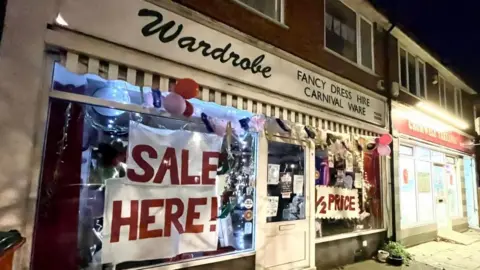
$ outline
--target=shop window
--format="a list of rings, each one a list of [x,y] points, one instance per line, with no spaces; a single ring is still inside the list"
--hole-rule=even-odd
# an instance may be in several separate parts
[[[428,161],[415,160],[415,174],[417,186],[416,188],[417,192],[417,205],[418,223],[428,223],[434,219],[434,202],[431,177],[431,163]]]
[[[415,164],[415,160],[408,157],[400,156],[399,161],[399,178],[400,200],[400,214],[401,226],[404,227],[417,223],[417,196],[416,187]]]
[[[284,23],[283,19],[284,7],[284,0],[264,0],[260,1],[256,0],[234,0],[254,10],[255,11],[260,13],[272,19],[281,23]]]
[[[439,198],[446,198],[448,203],[448,210],[450,217],[457,217],[461,216],[460,205],[461,202],[457,177],[457,172],[456,159],[445,155],[444,153],[430,150],[422,147],[414,147],[415,156],[413,157],[401,151],[399,162],[399,177],[401,216],[401,226],[404,228],[418,225],[434,223],[437,204],[436,200]]]
[[[267,209],[267,222],[276,222],[298,220],[302,220],[306,219],[305,210],[305,153],[303,147],[299,145],[272,141],[268,141],[268,165],[267,190],[269,206]]]
[[[417,159],[423,160],[430,161],[430,150],[426,148],[419,147],[415,147],[415,155]]]
[[[404,48],[400,47],[399,50],[399,70],[400,84],[402,89],[408,92],[421,98],[426,98],[426,69],[425,64],[422,60],[406,51]]]
[[[431,154],[432,154],[431,159],[431,161],[437,163],[442,163],[442,165],[445,161],[445,156],[444,154],[440,152],[432,151]]]
[[[373,28],[372,23],[359,15],[340,1],[334,0],[327,0],[325,3],[325,44],[327,48],[353,62],[372,71],[373,69]]]
[[[317,146],[315,155],[316,217],[316,238],[372,229],[379,229],[383,227],[380,179],[379,159],[378,155],[360,150],[356,141],[351,142],[348,138],[328,134],[327,141],[328,146]]]
[[[55,99],[51,99],[50,105],[34,235],[32,266],[36,269],[111,269],[124,269],[177,263],[181,261],[254,250],[255,217],[256,137],[254,133],[245,132],[244,136],[220,137],[208,131],[202,122],[182,120],[115,108]],[[134,87],[120,88],[121,82],[90,82],[76,89],[83,94],[89,93],[91,102],[102,99],[112,104],[135,103],[137,92],[127,90]],[[55,90],[74,91],[73,77],[55,74]],[[65,84],[61,83],[60,77],[64,77]],[[132,248],[132,241],[139,245]]]
[[[411,156],[413,156],[413,147],[408,146],[400,145],[399,150],[400,154]]]

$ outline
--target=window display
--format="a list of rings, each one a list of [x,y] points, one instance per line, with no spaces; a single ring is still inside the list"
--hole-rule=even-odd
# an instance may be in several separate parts
[[[325,145],[317,145],[315,157],[316,215],[316,232],[317,238],[357,231],[382,228],[382,213],[380,187],[380,166],[378,154],[366,152],[372,149],[372,144],[368,144],[365,139],[351,140],[350,136],[336,135],[328,132]]]
[[[34,266],[43,269],[54,269],[56,261],[48,259],[53,246],[57,255],[65,258],[78,269],[124,269],[169,263],[215,255],[254,249],[256,154],[256,133],[246,129],[241,135],[209,130],[210,126],[200,120],[184,120],[79,103],[51,99],[35,232],[35,240],[33,244]],[[100,84],[91,82],[77,87],[85,90],[82,94],[103,92],[98,98],[119,102],[131,102],[130,92],[105,80]],[[71,91],[71,84],[55,80],[54,86],[56,90]],[[221,110],[219,105],[205,106],[202,113],[217,111]],[[198,106],[203,101],[189,100]],[[224,107],[231,115],[234,109]]]

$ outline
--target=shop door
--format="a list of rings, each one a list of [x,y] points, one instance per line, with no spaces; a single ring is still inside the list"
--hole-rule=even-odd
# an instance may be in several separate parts
[[[264,138],[260,145],[260,163],[259,176],[260,182],[256,184],[259,188],[260,212],[259,219],[264,220],[258,223],[259,230],[257,242],[256,269],[270,269],[274,270],[295,269],[308,269],[314,265],[314,239],[313,230],[314,224],[312,208],[313,202],[312,192],[314,185],[312,172],[310,168],[313,164],[314,153],[308,142],[276,138],[269,140]]]
[[[432,170],[432,178],[434,186],[434,196],[436,204],[436,216],[437,226],[438,230],[451,230],[451,223],[448,211],[447,194],[446,176],[445,169],[443,164],[438,164],[434,163]]]
[[[468,222],[469,226],[473,228],[479,228],[479,222],[477,202],[477,191],[475,177],[475,171],[473,159],[469,157],[464,157],[464,171],[466,194],[466,202]]]

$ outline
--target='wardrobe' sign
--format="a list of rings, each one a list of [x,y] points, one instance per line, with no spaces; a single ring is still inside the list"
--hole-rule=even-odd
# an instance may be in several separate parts
[[[253,60],[247,57],[243,57],[234,51],[230,51],[232,44],[229,43],[223,47],[217,47],[204,40],[197,40],[197,38],[193,36],[181,36],[183,28],[182,24],[176,25],[175,21],[163,22],[163,16],[161,12],[149,9],[142,9],[138,12],[138,16],[145,17],[149,17],[155,19],[150,23],[146,24],[141,30],[142,34],[146,37],[157,34],[160,42],[167,43],[176,41],[178,47],[192,53],[198,51],[205,57],[210,57],[223,63],[230,63],[233,67],[238,67],[244,70],[248,70],[254,74],[259,73],[265,78],[271,77],[270,71],[273,69],[269,66],[262,66],[265,55],[261,54],[254,59]]]
[[[176,62],[264,89],[372,123],[383,126],[385,122],[385,102],[381,100],[351,88],[318,74],[277,56],[266,52],[256,47],[145,1],[115,0],[85,0],[83,1],[65,1],[60,12],[71,29],[107,40]],[[201,83],[203,78],[194,78]]]

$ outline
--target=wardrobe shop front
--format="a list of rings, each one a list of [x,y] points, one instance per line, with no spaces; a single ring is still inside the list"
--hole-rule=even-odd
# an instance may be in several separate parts
[[[47,30],[47,74],[45,78],[49,87],[43,161],[40,177],[33,234],[31,269],[133,269],[153,267],[164,269],[228,267],[238,269],[306,269],[350,262],[359,258],[369,258],[385,237],[388,226],[387,175],[388,135],[385,130],[386,108],[384,98],[294,57],[288,60],[209,26],[207,19],[174,3],[160,7],[146,1],[106,0],[95,9],[89,8],[98,1],[64,1],[59,12],[67,24],[56,24]],[[345,253],[345,259],[338,260],[328,254]]]

